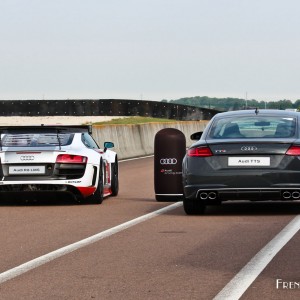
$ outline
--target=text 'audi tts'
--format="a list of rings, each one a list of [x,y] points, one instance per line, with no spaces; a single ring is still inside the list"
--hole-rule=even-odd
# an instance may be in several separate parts
[[[228,200],[250,200],[254,201],[275,200],[300,200],[300,194],[300,113],[287,111],[273,110],[257,110],[249,110],[220,113],[213,117],[203,132],[194,133],[190,138],[199,140],[188,149],[183,161],[184,210],[188,214],[200,214],[204,212],[206,205],[213,204],[218,204]]]

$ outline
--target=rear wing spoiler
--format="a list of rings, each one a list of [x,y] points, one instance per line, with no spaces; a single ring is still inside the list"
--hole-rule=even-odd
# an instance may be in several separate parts
[[[82,132],[80,133],[88,132],[90,135],[92,132],[92,126],[90,125],[48,125],[40,124],[42,125],[26,126],[0,126],[0,149],[2,152],[2,139],[1,135],[4,134],[20,134],[49,133],[56,134],[59,146],[60,150],[61,148],[61,142],[59,136],[59,134],[66,133],[75,133]]]
[[[87,132],[92,135],[92,125],[48,125],[40,124],[42,125],[24,126],[0,126],[0,134],[5,134],[9,133],[16,134],[37,133],[72,133],[83,132]]]

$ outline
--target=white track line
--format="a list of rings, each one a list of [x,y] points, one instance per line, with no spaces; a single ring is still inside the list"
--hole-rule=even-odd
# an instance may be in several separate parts
[[[298,231],[300,228],[300,215],[298,215],[279,233],[263,248],[253,257],[227,285],[218,293],[214,300],[232,300],[239,299],[258,276],[274,257],[289,241]]]
[[[160,215],[176,208],[182,206],[182,202],[178,202],[153,212],[134,219],[119,225],[107,230],[101,232],[92,236],[64,247],[39,257],[28,262],[6,271],[0,274],[0,284],[38,267],[51,261],[55,259],[65,255],[103,239],[126,229]]]

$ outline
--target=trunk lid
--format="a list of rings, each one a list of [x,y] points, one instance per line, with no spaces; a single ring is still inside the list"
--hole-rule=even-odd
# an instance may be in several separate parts
[[[1,160],[2,164],[26,164],[47,163],[55,163],[58,152],[56,151],[11,151],[7,152],[3,152],[2,155]]]
[[[255,140],[247,141],[230,141],[226,140],[211,143],[208,141],[209,146],[213,154],[210,160],[210,164],[213,169],[218,170],[231,168],[244,169],[255,169],[259,168],[266,169],[296,169],[300,167],[300,161],[293,156],[286,155],[287,150],[288,150],[296,139],[291,139],[284,142],[272,140],[265,142]]]
[[[235,141],[221,140],[217,141],[208,140],[207,143],[214,155],[258,155],[256,154],[265,155],[275,155],[273,154],[280,155],[284,155],[289,148],[295,141],[295,139],[289,139],[284,142],[276,140],[261,141],[255,140],[245,141],[247,140],[239,141]]]

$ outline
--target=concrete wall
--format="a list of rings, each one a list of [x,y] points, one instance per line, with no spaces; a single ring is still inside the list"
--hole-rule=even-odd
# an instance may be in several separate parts
[[[153,123],[130,125],[99,125],[93,126],[93,136],[101,148],[105,141],[109,141],[114,142],[115,146],[113,150],[117,152],[119,159],[123,159],[154,154],[154,141],[156,133],[162,129],[167,128],[175,128],[181,131],[185,134],[187,146],[189,146],[194,142],[190,139],[190,135],[195,132],[203,131],[208,122],[209,121],[186,121],[182,122]]]

